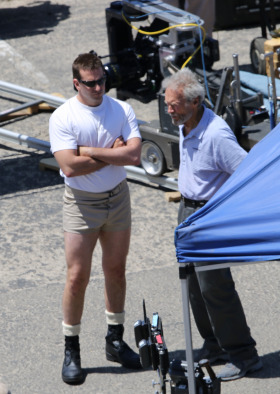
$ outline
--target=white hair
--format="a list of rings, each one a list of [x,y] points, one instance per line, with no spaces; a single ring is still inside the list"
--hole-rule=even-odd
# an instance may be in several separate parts
[[[205,97],[205,90],[203,86],[197,79],[196,75],[188,68],[185,68],[180,70],[172,75],[164,79],[162,83],[162,88],[166,90],[168,88],[175,91],[182,89],[184,97],[185,97],[186,101],[191,101],[198,97],[201,105]]]

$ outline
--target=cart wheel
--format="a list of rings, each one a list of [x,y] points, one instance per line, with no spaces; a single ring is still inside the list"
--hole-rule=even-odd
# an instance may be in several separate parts
[[[156,144],[150,141],[145,141],[142,143],[141,160],[141,164],[146,173],[153,176],[159,176],[163,174],[166,170],[166,164],[165,159],[161,150]]]
[[[265,53],[264,52],[264,42],[268,39],[261,37],[259,37],[254,39],[251,43],[250,50],[250,56],[252,67],[254,72],[262,75],[266,75],[266,63],[265,59],[261,59],[261,54]]]

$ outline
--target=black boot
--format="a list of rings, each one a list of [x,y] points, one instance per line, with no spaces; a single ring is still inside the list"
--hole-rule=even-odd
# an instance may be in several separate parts
[[[80,352],[79,340],[79,336],[65,336],[65,356],[62,371],[62,378],[65,383],[74,384],[78,384],[83,382],[85,378],[81,367]]]
[[[131,369],[140,369],[142,368],[139,355],[134,352],[122,339],[123,336],[124,328],[122,324],[118,325],[108,325],[108,330],[106,338],[105,336],[106,342],[106,356],[107,360],[120,363],[124,367]]]

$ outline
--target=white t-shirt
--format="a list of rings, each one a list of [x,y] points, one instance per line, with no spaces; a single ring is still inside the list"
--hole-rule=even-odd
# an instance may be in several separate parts
[[[86,106],[79,101],[76,96],[68,100],[54,111],[50,119],[49,129],[51,148],[52,154],[59,150],[72,149],[77,149],[77,146],[102,147],[111,148],[117,137],[122,136],[125,141],[132,138],[137,137],[141,138],[136,117],[133,110],[129,104],[105,95],[100,106],[94,107]],[[66,184],[73,188],[85,191],[97,193],[108,191],[112,189],[120,183],[126,176],[126,172],[123,166],[109,165],[99,170],[86,175],[72,177],[68,178],[60,169],[61,174],[64,178]]]
[[[178,178],[178,184],[179,190],[184,197],[195,200],[209,200],[225,182],[236,169],[243,159],[246,157],[247,153],[238,143],[234,134],[225,121],[209,109],[204,107],[204,113],[198,125],[185,138],[182,131],[183,126],[180,126],[180,164]]]

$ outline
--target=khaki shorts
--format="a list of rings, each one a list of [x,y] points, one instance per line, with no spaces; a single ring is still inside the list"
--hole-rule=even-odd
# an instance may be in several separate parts
[[[128,229],[131,225],[131,210],[129,189],[126,180],[124,180],[112,190],[104,193],[93,193],[71,188],[67,185],[65,185],[63,212],[63,225],[64,231],[72,233],[87,233],[101,230],[104,231],[118,231]]]

